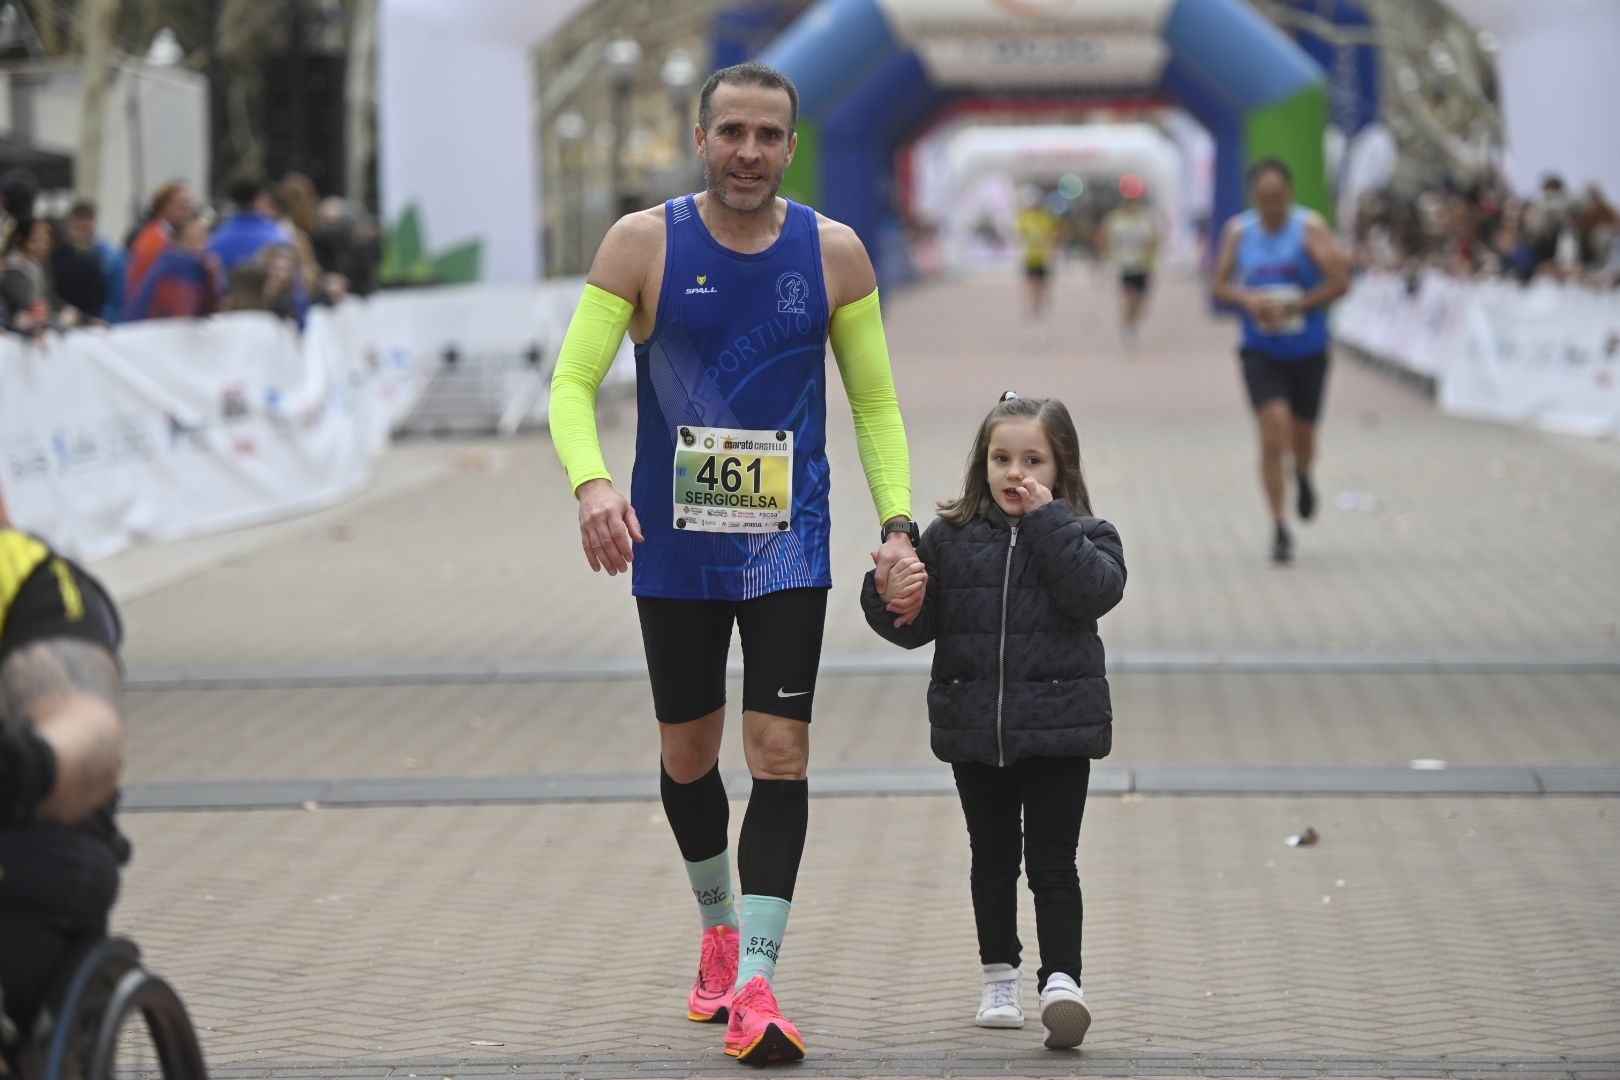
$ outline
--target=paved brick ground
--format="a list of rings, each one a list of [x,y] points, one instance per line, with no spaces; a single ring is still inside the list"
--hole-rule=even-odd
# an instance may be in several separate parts
[[[648,740],[649,695],[644,679],[631,681],[143,692],[129,694],[131,724],[144,735],[129,746],[128,774],[132,780],[264,779],[623,771],[656,764],[656,746]],[[1124,675],[1111,678],[1118,721],[1111,764],[1402,765],[1421,757],[1456,765],[1620,763],[1614,704],[1620,700],[1620,675],[1528,675],[1242,674]],[[930,763],[925,715],[919,709],[926,675],[824,677],[813,730],[814,760],[819,766]],[[739,746],[726,747],[725,768],[743,769]],[[729,696],[740,701],[740,684],[732,684]]]
[[[1229,328],[1209,320],[1191,283],[1166,284],[1141,351],[1126,357],[1113,343],[1113,295],[1095,281],[1061,277],[1053,348],[1023,352],[1010,279],[961,281],[898,294],[888,302],[891,338],[913,446],[918,510],[955,489],[974,424],[1002,388],[1061,394],[1075,408],[1095,502],[1123,531],[1131,572],[1125,605],[1103,625],[1110,648],[1363,656],[1417,650],[1611,661],[1606,672],[1376,673],[1202,670],[1116,675],[1117,764],[1399,765],[1426,756],[1462,765],[1616,764],[1620,645],[1620,455],[1615,448],[1444,419],[1413,391],[1346,361],[1334,369],[1319,481],[1326,502],[1292,569],[1272,569]],[[985,1032],[968,1023],[976,991],[961,812],[950,798],[818,799],[780,990],[816,1052],[803,1075],[1620,1076],[1617,801],[1598,798],[1098,798],[1089,810],[1081,858],[1087,893],[1087,993],[1098,1017],[1082,1055],[1040,1052],[1038,1030]],[[138,850],[115,921],[187,995],[220,1076],[681,1076],[734,1074],[716,1052],[719,1033],[681,1019],[695,927],[666,823],[652,803],[128,814]],[[544,438],[503,443],[415,443],[385,460],[370,497],[303,521],[115,558],[99,568],[127,602],[130,669],[200,672],[458,664],[634,662],[640,642],[625,582],[585,570],[561,473]],[[132,781],[618,772],[653,767],[646,687],[634,678],[592,681],[145,691],[130,694]],[[813,737],[817,765],[905,765],[928,761],[920,674],[824,678]],[[852,598],[870,546],[871,509],[834,388],[835,574],[828,654],[881,655]],[[607,433],[609,461],[628,472],[629,431]],[[1325,836],[1314,850],[1281,844],[1308,823]],[[1340,508],[1339,492],[1370,493],[1370,510]]]
[[[1089,806],[1081,855],[1087,902],[1087,994],[1098,1019],[1086,1047],[1106,1052],[1398,1055],[1620,1053],[1614,1010],[1620,962],[1612,899],[1620,885],[1620,804],[1590,799],[1111,799]],[[683,1001],[695,960],[696,921],[657,806],[616,805],[129,815],[138,853],[119,918],[186,992],[220,1063],[289,1055],[384,1061],[457,1055],[525,1057],[533,1053],[698,1053],[715,1048],[720,1031],[685,1021]],[[964,831],[953,799],[818,800],[779,984],[784,1005],[815,1047],[844,1052],[999,1049],[1011,1054],[1038,1046],[1038,1029],[993,1033],[970,1025],[977,992]],[[1287,848],[1281,841],[1309,823],[1325,837],[1316,849]]]

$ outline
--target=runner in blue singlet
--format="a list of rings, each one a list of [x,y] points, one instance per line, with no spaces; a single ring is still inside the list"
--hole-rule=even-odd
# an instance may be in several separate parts
[[[1310,472],[1314,460],[1316,429],[1329,360],[1327,306],[1348,289],[1348,259],[1319,214],[1293,204],[1291,173],[1282,161],[1268,158],[1254,165],[1248,176],[1253,209],[1232,218],[1226,226],[1215,273],[1214,298],[1239,309],[1243,322],[1241,356],[1246,384],[1260,433],[1262,481],[1273,519],[1272,560],[1282,565],[1292,560],[1293,544],[1284,511],[1286,457],[1291,451],[1297,490],[1296,509],[1302,521],[1314,516],[1316,499]]]
[[[553,437],[579,503],[582,545],[592,570],[631,571],[661,741],[663,806],[683,856],[704,929],[698,972],[686,1006],[690,1020],[726,1022],[725,1053],[747,1062],[796,1060],[804,1054],[803,1036],[782,1014],[772,985],[806,835],[808,739],[830,574],[829,465],[826,456],[826,346],[830,340],[854,416],[857,441],[882,532],[874,559],[880,579],[915,560],[906,441],[894,391],[871,260],[854,232],[776,194],[796,145],[797,91],[781,73],[754,63],[717,71],[702,89],[695,137],[706,189],[621,219],[603,240],[560,354],[550,410]],[[614,488],[594,428],[594,395],[627,329],[636,344],[638,407],[636,456],[628,501]],[[739,889],[733,888],[728,847],[729,802],[716,764],[724,730],[726,661],[734,623],[742,640],[744,747],[753,782],[736,856]],[[890,605],[903,622],[914,619],[924,596],[918,587]]]

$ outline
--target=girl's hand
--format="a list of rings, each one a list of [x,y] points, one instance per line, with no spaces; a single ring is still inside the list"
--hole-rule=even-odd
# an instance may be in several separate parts
[[[1029,511],[1036,510],[1050,503],[1053,499],[1052,492],[1033,477],[1026,477],[1018,487],[1025,493],[1021,500],[1027,507]]]
[[[920,560],[914,560],[905,565],[903,576],[898,585],[892,580],[887,609],[896,615],[894,625],[898,628],[913,623],[919,617],[926,599],[928,574],[925,564]]]
[[[890,572],[887,587],[879,589],[879,595],[887,602],[891,603],[901,598],[910,596],[919,586],[926,586],[926,569],[923,563],[914,556],[909,556],[894,565]],[[873,552],[875,562],[878,555]]]
[[[913,558],[899,565],[891,572],[888,590],[882,595],[893,610],[895,604],[909,599],[918,591],[926,588],[927,580],[926,568],[921,561]]]

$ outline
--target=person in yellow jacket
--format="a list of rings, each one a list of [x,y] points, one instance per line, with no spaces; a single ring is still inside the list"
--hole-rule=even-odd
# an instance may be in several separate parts
[[[124,724],[119,701],[121,624],[113,600],[93,577],[34,536],[0,524],[0,1006],[17,1031],[28,1032],[52,982],[78,946],[104,935],[131,846],[117,827],[115,813],[124,741]]]
[[[1018,212],[1016,223],[1022,254],[1023,270],[1026,287],[1028,324],[1026,328],[1026,339],[1034,346],[1045,342],[1045,320],[1049,301],[1050,281],[1061,225],[1060,219],[1043,203],[1038,189],[1030,188],[1024,194],[1025,205]]]

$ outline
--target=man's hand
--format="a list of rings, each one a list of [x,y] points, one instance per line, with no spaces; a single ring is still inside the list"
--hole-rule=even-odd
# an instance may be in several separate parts
[[[1034,511],[1052,502],[1054,496],[1050,490],[1033,477],[1025,477],[1019,485],[1019,489],[1023,492],[1021,500],[1029,511]]]
[[[880,594],[887,595],[890,583],[889,578],[892,571],[903,562],[916,559],[914,548],[908,537],[900,533],[891,533],[879,549],[871,553],[876,567],[875,584]]]
[[[592,571],[607,570],[610,576],[627,571],[633,559],[633,542],[645,542],[636,513],[630,503],[605,479],[587,481],[578,489],[579,517],[582,545]]]

